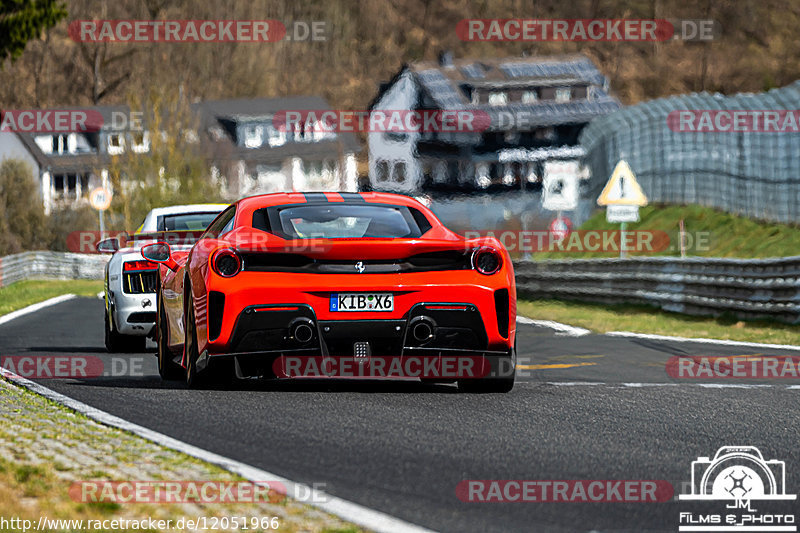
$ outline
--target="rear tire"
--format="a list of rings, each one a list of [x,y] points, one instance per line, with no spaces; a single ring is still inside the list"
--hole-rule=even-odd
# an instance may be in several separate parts
[[[140,336],[125,335],[117,332],[113,322],[109,318],[109,313],[104,311],[105,321],[104,319],[105,333],[104,340],[107,350],[111,353],[137,353],[144,352],[146,348],[146,337]]]
[[[458,387],[460,392],[481,394],[484,393],[507,393],[512,390],[515,382],[516,364],[516,350],[510,349],[508,355],[498,359],[498,368],[505,371],[498,376],[489,376],[481,378],[463,379],[458,380]]]
[[[173,380],[180,380],[182,377],[183,369],[173,361],[173,354],[169,348],[169,339],[165,312],[159,298],[157,319],[156,326],[156,340],[158,348],[158,368],[161,378],[168,381]]]

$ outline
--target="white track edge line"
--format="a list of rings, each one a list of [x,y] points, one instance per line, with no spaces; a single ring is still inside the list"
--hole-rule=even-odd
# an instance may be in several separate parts
[[[590,334],[590,330],[554,321],[534,319],[522,316],[517,316],[517,322],[519,323],[543,327],[549,328],[554,330],[561,334],[569,336],[582,336]]]
[[[298,500],[358,525],[378,532],[427,533],[433,531],[343,499],[329,495],[324,492],[243,463],[200,448],[131,422],[54,391],[0,367],[0,375],[16,384],[80,413],[102,424],[127,431],[163,446],[215,465],[223,469],[241,476],[251,482],[258,483],[267,480],[283,484],[288,495],[310,494],[309,501]]]
[[[3,324],[20,317],[56,304],[75,298],[76,294],[65,294],[60,296],[54,297],[44,301],[30,305],[21,309],[11,312],[0,317],[0,324]]]
[[[682,342],[691,342],[747,347],[776,349],[800,351],[800,346],[794,345],[759,343],[754,342],[725,340],[721,339],[695,338],[639,333],[623,331],[611,331],[604,335],[615,337],[630,337],[656,340],[660,340]]]

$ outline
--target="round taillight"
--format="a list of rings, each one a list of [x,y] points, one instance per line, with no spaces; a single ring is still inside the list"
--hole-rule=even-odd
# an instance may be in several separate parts
[[[502,258],[498,252],[491,248],[483,248],[476,251],[473,256],[473,265],[476,270],[482,274],[489,275],[496,273],[500,270],[502,263]]]
[[[213,262],[213,266],[216,273],[223,277],[231,277],[236,275],[240,271],[242,262],[240,256],[232,250],[226,249],[217,252],[214,256]]]

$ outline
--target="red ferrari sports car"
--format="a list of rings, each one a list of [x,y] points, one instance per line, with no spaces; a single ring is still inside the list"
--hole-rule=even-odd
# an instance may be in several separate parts
[[[514,385],[515,370],[516,290],[512,264],[508,253],[495,238],[466,239],[448,230],[426,206],[411,198],[393,193],[277,193],[241,199],[221,213],[189,251],[171,251],[167,243],[153,243],[142,250],[147,259],[161,263],[157,303],[158,368],[163,379],[185,379],[190,388],[234,378],[312,378],[321,377],[410,378],[433,382],[457,382],[460,390],[475,392],[508,392]]]

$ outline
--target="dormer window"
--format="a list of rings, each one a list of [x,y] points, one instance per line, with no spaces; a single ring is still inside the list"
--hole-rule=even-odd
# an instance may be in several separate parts
[[[281,146],[287,142],[288,134],[285,128],[281,129],[276,128],[273,126],[268,126],[268,142],[271,147],[277,146]]]
[[[556,88],[555,93],[555,101],[559,103],[568,102],[570,101],[572,94],[572,89],[568,87],[562,87],[560,88]]]
[[[257,125],[249,125],[244,127],[244,145],[248,148],[256,148],[261,146],[262,142],[262,133],[263,135],[262,127]]]
[[[521,102],[527,104],[534,103],[539,99],[535,90],[527,90],[522,93]]]
[[[508,100],[506,92],[501,91],[493,91],[489,93],[488,101],[489,105],[496,106],[507,105]]]
[[[131,135],[131,150],[135,153],[146,153],[149,151],[150,143],[149,132],[133,132]]]
[[[117,155],[123,153],[124,149],[124,137],[120,134],[110,134],[108,137],[108,153],[112,155]]]

